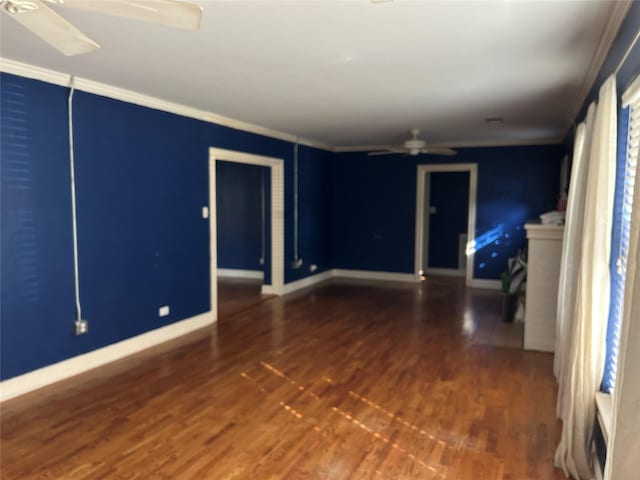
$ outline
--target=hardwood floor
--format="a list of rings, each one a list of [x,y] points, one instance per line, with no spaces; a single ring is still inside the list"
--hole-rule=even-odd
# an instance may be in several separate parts
[[[555,387],[551,355],[471,344],[474,330],[500,313],[493,308],[498,293],[466,289],[458,279],[431,279],[421,284],[366,284],[332,281],[313,290],[264,301],[220,320],[209,337],[142,360],[126,360],[126,370],[93,373],[91,378],[4,403],[1,415],[2,479],[47,478],[94,479],[102,478],[269,479],[387,479],[512,480],[564,478],[551,465],[560,427],[554,416]]]
[[[271,295],[261,295],[262,280],[231,278],[222,278],[218,277],[218,314],[220,319],[225,319],[230,316],[252,307],[272,297]]]

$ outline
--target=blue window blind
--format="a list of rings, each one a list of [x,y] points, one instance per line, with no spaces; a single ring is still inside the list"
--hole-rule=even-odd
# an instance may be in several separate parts
[[[613,221],[611,260],[611,295],[607,334],[607,347],[605,369],[602,386],[602,390],[609,393],[615,388],[620,339],[620,330],[624,301],[624,294],[627,260],[629,245],[632,205],[638,156],[638,147],[640,140],[640,101],[622,109],[620,117],[618,148],[618,155],[616,169],[616,182]]]

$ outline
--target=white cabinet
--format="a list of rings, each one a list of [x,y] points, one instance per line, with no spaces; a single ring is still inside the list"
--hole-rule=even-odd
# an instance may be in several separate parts
[[[555,343],[557,301],[562,244],[564,227],[538,224],[526,224],[528,243],[528,266],[527,275],[524,344],[525,350],[533,350],[554,352]]]

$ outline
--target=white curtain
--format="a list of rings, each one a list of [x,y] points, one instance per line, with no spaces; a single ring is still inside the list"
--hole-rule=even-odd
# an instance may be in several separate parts
[[[625,282],[623,315],[621,325],[617,378],[614,396],[612,433],[609,438],[605,475],[606,480],[637,478],[640,467],[640,437],[638,430],[640,423],[640,348],[640,288],[640,190],[638,180],[640,176],[640,167],[636,166],[635,182],[631,212],[630,232]],[[623,97],[623,105],[633,104],[633,111],[640,107],[640,77],[637,77]],[[627,156],[632,146],[628,145]],[[637,123],[633,128],[639,128]]]
[[[578,125],[576,131],[573,156],[562,249],[557,309],[554,366],[555,377],[559,379],[567,358],[570,344],[569,339],[574,312],[577,277],[582,249],[583,219],[589,155],[591,143],[595,110],[596,106],[593,102],[589,107],[585,122]],[[558,416],[562,415],[559,408],[564,403],[559,397],[558,404]]]
[[[563,400],[558,409],[563,423],[562,436],[555,455],[556,466],[577,479],[592,479],[593,469],[590,452],[595,415],[595,394],[599,389],[603,374],[606,349],[606,333],[609,303],[610,282],[609,273],[617,136],[617,107],[615,77],[611,76],[602,86],[599,93],[599,102],[595,115],[589,158],[583,222],[582,249],[578,271],[573,319],[570,329],[568,352],[559,382],[559,397]]]

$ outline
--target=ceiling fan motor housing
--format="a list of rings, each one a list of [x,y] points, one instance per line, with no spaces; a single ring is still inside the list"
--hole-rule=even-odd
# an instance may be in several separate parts
[[[425,140],[417,139],[409,139],[404,144],[404,148],[407,149],[409,154],[414,156],[419,154],[421,149],[425,148],[426,144]]]

